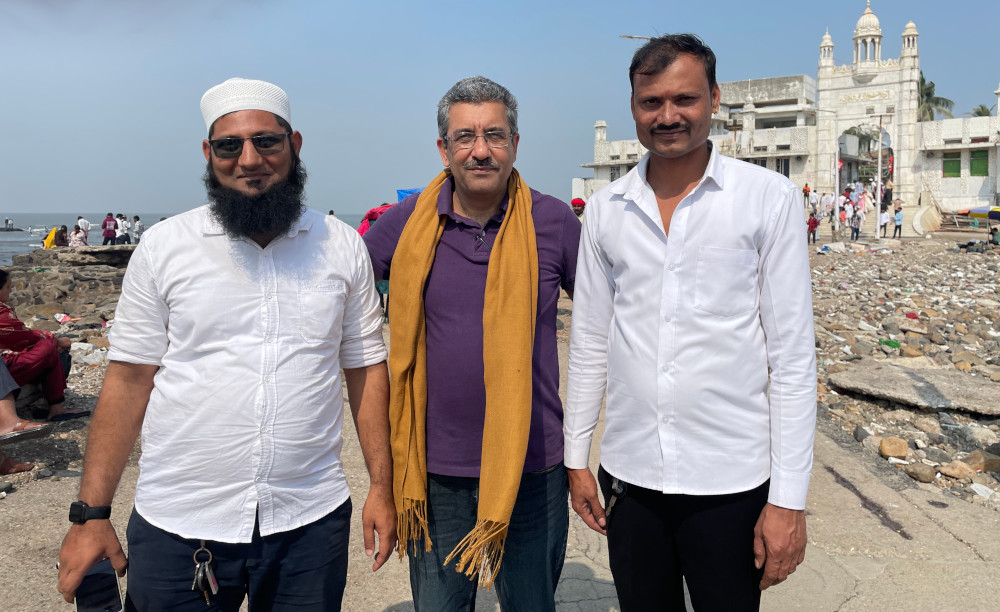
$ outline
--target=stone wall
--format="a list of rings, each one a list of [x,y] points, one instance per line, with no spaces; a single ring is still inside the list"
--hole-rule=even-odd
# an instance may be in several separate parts
[[[16,311],[20,319],[31,327],[48,331],[59,331],[63,326],[53,318],[55,314],[62,313],[81,320],[73,326],[79,329],[81,336],[101,335],[102,322],[113,318],[126,268],[135,245],[119,246],[42,249],[13,257],[13,265],[7,268],[11,276],[12,289],[9,303]]]

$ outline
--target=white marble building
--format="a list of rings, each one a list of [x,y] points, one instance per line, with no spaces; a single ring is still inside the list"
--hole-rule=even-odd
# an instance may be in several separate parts
[[[902,28],[899,58],[885,58],[881,25],[869,2],[856,24],[851,41],[852,64],[837,66],[834,60],[834,40],[828,31],[821,39],[817,76],[798,75],[720,83],[722,102],[719,113],[713,117],[711,139],[721,152],[783,173],[799,186],[807,183],[818,192],[833,192],[838,180],[833,171],[839,157],[841,162],[839,184],[859,179],[876,180],[878,125],[882,121],[883,137],[889,148],[883,150],[883,176],[895,183],[894,196],[909,206],[934,202],[944,211],[999,204],[997,179],[1000,148],[1000,120],[997,116],[949,119],[925,122],[917,122],[919,75],[918,30],[912,20]],[[594,169],[594,177],[573,179],[572,197],[587,197],[633,167],[646,151],[637,140],[607,141],[605,121],[595,123],[594,161],[581,166]],[[995,93],[1000,109],[1000,88]]]

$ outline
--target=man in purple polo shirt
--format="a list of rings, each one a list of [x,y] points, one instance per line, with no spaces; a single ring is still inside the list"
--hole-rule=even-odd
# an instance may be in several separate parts
[[[436,199],[436,212],[443,225],[423,288],[426,341],[426,462],[427,479],[426,528],[432,546],[402,542],[409,555],[411,585],[416,611],[467,610],[474,603],[477,584],[444,559],[476,525],[484,441],[487,390],[484,378],[484,309],[487,292],[487,273],[498,234],[510,208],[508,189],[519,141],[516,101],[507,89],[483,77],[470,77],[456,83],[438,103],[438,148],[445,166],[451,170]],[[556,335],[557,305],[561,287],[572,295],[581,225],[567,203],[530,189],[530,213],[537,252],[538,292],[531,362],[531,406],[523,412],[531,421],[518,491],[505,492],[515,499],[503,548],[503,557],[495,581],[502,610],[554,611],[554,595],[563,563],[568,528],[567,479],[563,466],[562,407],[558,392],[559,377]],[[401,235],[417,209],[418,195],[412,195],[387,211],[364,237],[377,279],[388,279]]]

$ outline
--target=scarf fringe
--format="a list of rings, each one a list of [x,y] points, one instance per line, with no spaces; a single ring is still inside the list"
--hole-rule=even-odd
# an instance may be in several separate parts
[[[423,538],[426,552],[432,549],[432,543],[428,533],[427,506],[426,500],[419,500],[404,498],[402,504],[402,509],[397,514],[397,536],[399,545],[397,549],[398,555],[402,559],[411,544],[416,547],[415,540]]]
[[[450,553],[445,560],[445,565],[449,565],[457,555],[459,559],[455,569],[472,579],[479,574],[479,586],[487,589],[491,587],[500,567],[504,552],[504,547],[508,524],[490,520],[480,519],[476,525]]]

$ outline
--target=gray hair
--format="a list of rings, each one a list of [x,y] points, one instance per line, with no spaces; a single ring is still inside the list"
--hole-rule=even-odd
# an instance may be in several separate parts
[[[517,102],[513,95],[504,87],[486,77],[474,76],[459,80],[439,101],[437,109],[437,119],[439,136],[443,138],[447,136],[450,108],[453,104],[460,103],[482,104],[492,102],[500,102],[506,107],[508,123],[512,136],[518,134],[517,121]]]

